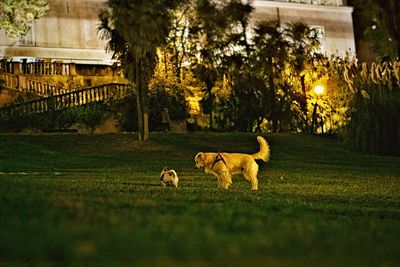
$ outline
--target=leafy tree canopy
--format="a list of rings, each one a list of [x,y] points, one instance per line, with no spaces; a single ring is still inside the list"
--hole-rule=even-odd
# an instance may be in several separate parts
[[[0,5],[0,29],[5,29],[7,36],[14,38],[24,36],[27,34],[30,29],[30,23],[42,16],[46,14],[49,9],[49,3],[45,0],[1,0]]]
[[[182,0],[176,0],[164,1],[160,0],[142,1],[120,0],[108,0],[107,3],[109,10],[104,11],[99,15],[100,23],[98,29],[103,39],[107,40],[108,45],[108,49],[114,51],[114,57],[119,58],[124,66],[126,76],[135,83],[136,88],[138,119],[139,139],[142,141],[148,139],[148,116],[149,112],[148,89],[148,84],[154,72],[157,60],[157,49],[166,44],[171,29],[175,10]]]
[[[351,0],[350,4],[355,6],[355,30],[356,38],[361,40],[367,42],[376,54],[379,59],[383,61],[398,58],[400,57],[400,1],[396,0]]]

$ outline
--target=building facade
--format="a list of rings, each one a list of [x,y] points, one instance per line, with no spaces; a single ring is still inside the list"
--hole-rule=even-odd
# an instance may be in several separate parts
[[[112,54],[105,52],[105,42],[99,39],[97,28],[99,22],[98,15],[101,9],[105,8],[105,0],[49,0],[50,9],[46,15],[33,22],[31,30],[24,38],[12,39],[7,37],[4,30],[0,30],[0,58],[10,58],[19,59],[23,58],[34,59],[49,59],[60,62],[67,63],[71,62],[85,64],[112,64]]]
[[[16,60],[48,60],[66,63],[72,62],[77,64],[108,65],[112,64],[112,54],[105,51],[105,40],[100,40],[97,29],[99,23],[98,14],[106,5],[106,0],[49,0],[50,10],[46,15],[33,22],[31,30],[24,38],[12,39],[7,37],[4,30],[0,30],[0,58],[6,58]],[[256,0],[252,3],[255,8],[253,20],[280,20],[282,27],[288,22],[299,21],[304,22],[320,31],[323,50],[326,54],[334,54],[343,55],[347,52],[355,53],[355,47],[352,17],[352,7],[346,6],[345,0],[274,0],[270,1]]]
[[[116,66],[111,53],[105,52],[105,41],[100,39],[97,30],[99,22],[98,15],[106,6],[106,0],[48,0],[50,8],[47,14],[32,23],[31,29],[25,37],[14,39],[8,37],[4,30],[0,30],[0,80],[6,90],[0,90],[0,108],[14,102],[17,96],[25,92],[33,93],[39,96],[43,96],[42,91],[62,87],[60,92],[66,92],[77,89],[116,83],[126,83],[120,67]]]
[[[289,22],[303,22],[318,30],[321,36],[322,52],[328,55],[332,55],[345,56],[347,52],[354,56],[356,51],[352,16],[353,8],[346,5],[346,1],[342,0],[273,0],[269,1],[257,0],[254,3],[255,10],[253,18],[255,22],[261,20],[279,20],[282,27]]]

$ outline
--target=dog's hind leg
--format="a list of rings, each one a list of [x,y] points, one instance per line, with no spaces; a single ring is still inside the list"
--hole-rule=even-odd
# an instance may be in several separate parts
[[[257,177],[258,173],[258,166],[256,162],[251,162],[253,163],[248,164],[246,168],[243,173],[245,179],[249,181],[251,185],[251,189],[254,190],[258,190],[258,181]]]

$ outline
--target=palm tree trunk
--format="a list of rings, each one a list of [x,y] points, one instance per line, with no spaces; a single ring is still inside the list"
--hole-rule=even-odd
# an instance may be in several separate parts
[[[274,132],[278,132],[278,120],[276,116],[277,112],[276,111],[276,99],[274,77],[274,73],[272,65],[269,68],[268,72],[269,72],[268,78],[268,82],[270,91],[270,105],[271,103],[270,110],[270,118],[272,122],[272,131]],[[269,61],[272,62],[272,60]]]
[[[300,76],[301,85],[302,91],[302,99],[301,108],[303,112],[305,120],[305,130],[307,133],[309,129],[308,123],[308,119],[307,115],[308,113],[307,102],[306,87],[305,80],[305,76],[304,74]]]
[[[207,89],[208,90],[208,94],[210,99],[210,112],[209,116],[210,122],[210,130],[213,130],[213,98],[212,94],[211,90],[212,92],[212,87]]]
[[[142,67],[141,60],[137,59],[136,62],[136,66],[135,71],[137,87],[137,103],[138,123],[139,141],[144,141],[148,140],[149,136],[148,125],[148,105],[145,104],[149,101],[146,101],[147,97],[147,89],[143,82],[142,71]]]

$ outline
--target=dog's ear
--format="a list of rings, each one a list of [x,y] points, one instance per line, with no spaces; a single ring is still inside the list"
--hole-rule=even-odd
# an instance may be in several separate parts
[[[202,160],[204,159],[204,155],[201,151],[200,153],[198,153],[197,157]]]
[[[163,171],[167,171],[168,169],[168,167],[166,165],[163,169]]]

